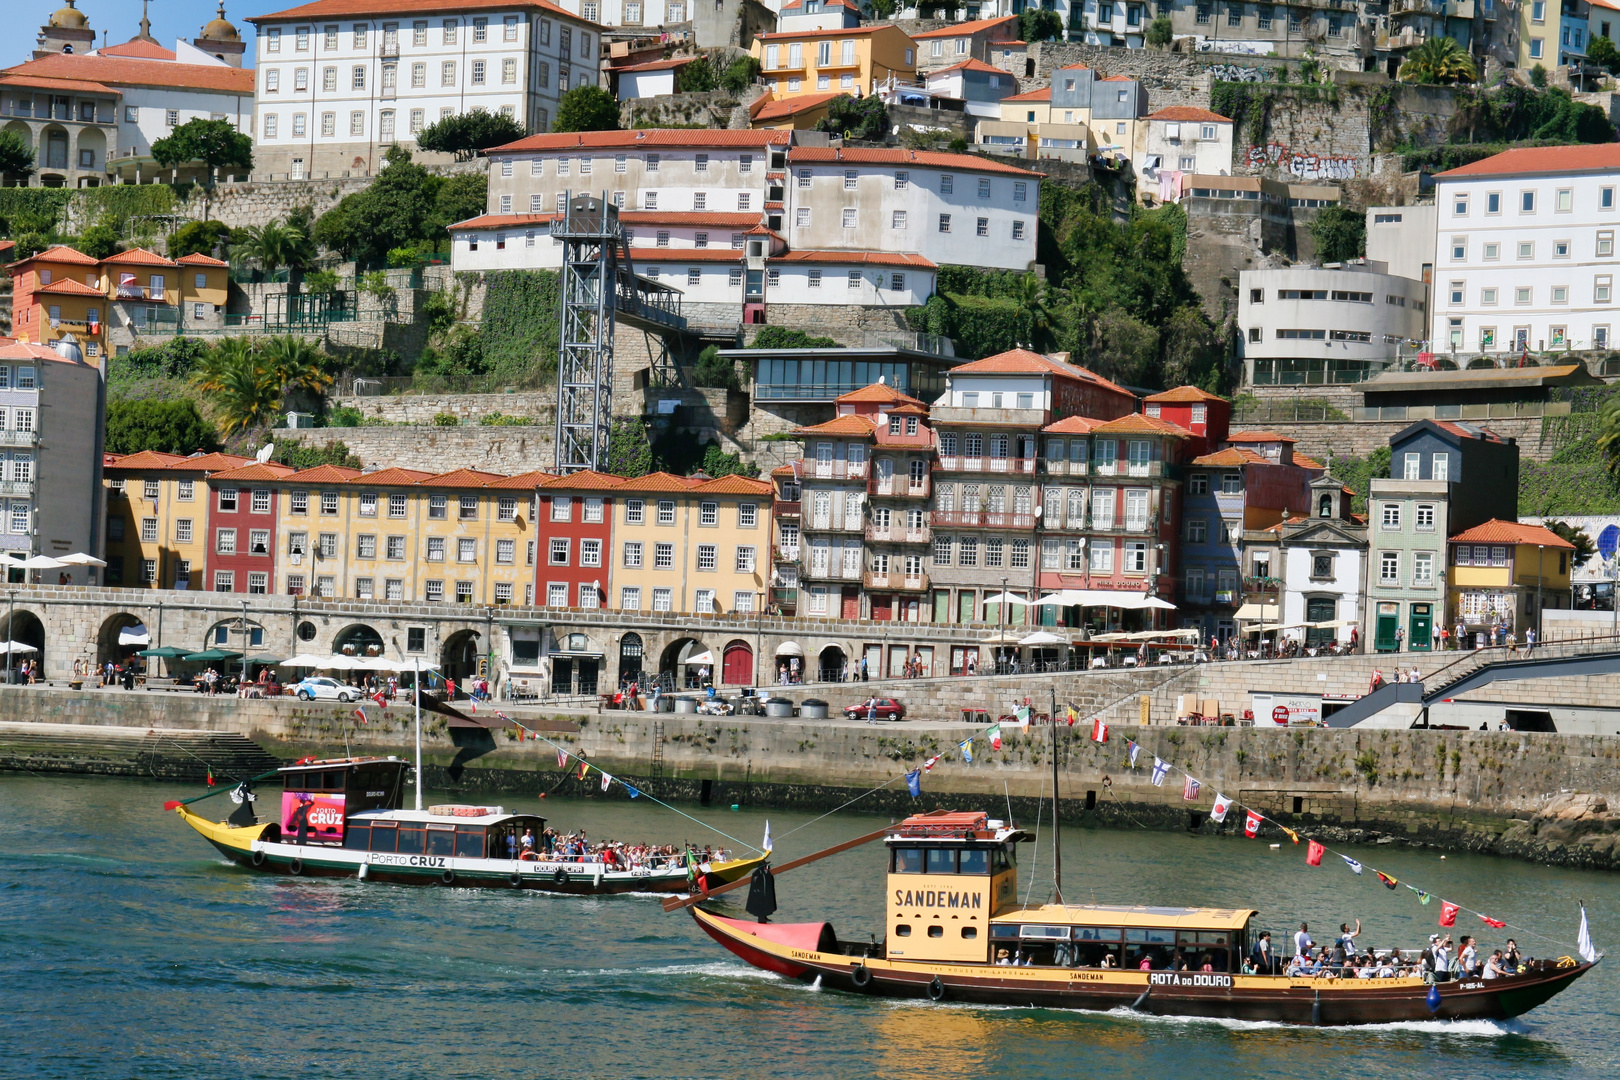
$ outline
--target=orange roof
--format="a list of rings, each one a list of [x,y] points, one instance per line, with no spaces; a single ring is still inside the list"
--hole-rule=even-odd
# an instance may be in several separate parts
[[[1451,542],[1464,543],[1527,544],[1573,550],[1574,545],[1543,526],[1526,524],[1498,519],[1492,519],[1450,538]]]
[[[114,45],[97,50],[97,55],[171,61],[176,60],[177,56],[175,52],[155,43],[137,38],[118,45]]]
[[[538,486],[543,489],[552,490],[603,490],[616,488],[625,483],[626,478],[593,470],[583,470],[575,473],[560,476],[541,482]]]
[[[174,464],[171,468],[184,471],[198,471],[215,472],[239,468],[254,462],[253,458],[237,455],[217,452],[190,456]]]
[[[1556,174],[1578,172],[1606,172],[1620,170],[1620,142],[1564,146],[1549,146],[1511,149],[1458,168],[1435,174],[1435,179],[1464,180],[1474,177],[1521,174]]]
[[[99,55],[54,54],[7,69],[6,75],[36,76],[91,81],[112,86],[123,85],[181,88],[191,90],[218,91],[251,96],[254,92],[254,70],[223,66],[171,63],[154,63],[148,60]]]
[[[859,12],[858,6],[845,0],[822,0],[823,9],[840,7]],[[782,5],[781,10],[786,11],[802,7],[803,0],[789,0],[791,1]]]
[[[726,247],[692,248],[679,248],[640,247],[630,249],[632,262],[657,264],[707,262],[739,262],[745,257],[745,251]]]
[[[1186,106],[1171,106],[1156,111],[1148,115],[1145,119],[1175,122],[1210,122],[1233,123],[1230,118],[1206,109]]]
[[[908,415],[927,416],[927,408],[919,402],[911,401],[892,406],[888,411],[892,415]]]
[[[503,474],[499,474],[467,468],[462,468],[427,477],[419,482],[422,487],[454,487],[458,488],[481,487],[492,481],[505,478]]]
[[[373,17],[383,10],[390,15],[447,12],[451,11],[540,10],[590,26],[596,25],[546,0],[517,0],[494,7],[486,0],[388,0],[382,8],[373,0],[317,0],[311,3],[269,14],[249,16],[245,20],[255,24],[272,21],[347,16]]]
[[[792,477],[796,475],[796,470],[793,464],[784,464],[772,470],[770,475],[774,477]]]
[[[1087,434],[1104,422],[1095,418],[1079,416],[1071,416],[1042,428],[1043,433],[1058,434]]]
[[[224,268],[229,266],[228,262],[199,253],[193,253],[181,257],[175,261],[181,265],[217,267]]]
[[[867,437],[872,435],[877,426],[875,421],[867,417],[855,415],[847,415],[817,424],[799,427],[795,430],[795,434],[816,434]]]
[[[975,71],[1000,75],[1008,73],[1002,69],[993,66],[973,58],[969,58],[945,68],[935,69],[928,74],[930,78],[958,70]]]
[[[1292,464],[1298,467],[1309,469],[1326,469],[1325,465],[1308,456],[1295,452],[1292,456]]]
[[[1227,441],[1231,443],[1264,442],[1293,443],[1297,441],[1270,430],[1235,431],[1230,433]]]
[[[1486,428],[1475,426],[1466,426],[1450,421],[1444,421],[1434,420],[1429,422],[1441,429],[1457,436],[1499,443],[1503,441],[1500,436]]]
[[[803,40],[833,36],[841,37],[870,35],[884,29],[898,29],[891,22],[869,26],[852,28],[835,28],[820,30],[784,31],[758,34],[755,39],[760,41]]]
[[[555,221],[560,215],[553,213],[543,214],[485,214],[447,226],[449,230],[462,230],[505,227],[518,228],[543,224],[548,225]]]
[[[600,149],[723,148],[762,148],[772,145],[786,145],[791,137],[789,132],[703,129],[639,129],[641,130],[538,134],[485,151],[486,155],[536,150]]]
[[[381,486],[414,486],[435,475],[427,471],[392,467],[353,477],[351,483]]]
[[[801,262],[846,265],[865,265],[910,267],[924,269],[937,269],[937,264],[919,254],[892,252],[851,252],[808,250],[802,250],[769,257],[772,262],[787,263]]]
[[[1250,464],[1268,464],[1267,459],[1249,449],[1229,447],[1214,453],[1200,456],[1193,459],[1192,464],[1206,466],[1239,467]]]
[[[54,245],[28,259],[22,260],[12,265],[19,266],[35,262],[48,262],[92,266],[98,265],[98,261],[66,245]]]
[[[695,56],[687,56],[664,59],[611,68],[610,70],[620,73],[633,72],[643,72],[679,68],[700,59]]]
[[[361,469],[325,464],[295,473],[288,479],[302,483],[344,483],[363,474]]]
[[[187,460],[185,455],[165,453],[148,450],[117,457],[108,464],[108,468],[131,469],[164,469],[174,464]]]
[[[553,474],[538,470],[534,470],[492,482],[485,486],[494,489],[517,489],[530,490],[538,487],[541,482],[555,478]]]
[[[1153,403],[1189,403],[1226,401],[1219,396],[1190,385],[1183,385],[1146,397],[1144,402]]]
[[[1098,81],[1136,81],[1133,76],[1123,75],[1116,75],[1114,76],[1107,76]]]
[[[100,83],[81,79],[52,78],[34,75],[15,74],[14,72],[0,72],[0,85],[9,86],[20,86],[38,89],[76,91],[82,93],[102,93],[121,97],[119,91]]]
[[[701,494],[726,495],[751,495],[760,496],[772,494],[773,488],[768,482],[735,474],[731,474],[699,483],[694,492]]]
[[[835,404],[878,403],[904,403],[921,404],[920,400],[884,383],[875,383],[839,396],[835,400]]]
[[[1016,102],[1050,102],[1052,97],[1052,89],[1049,85],[1041,88],[1023,93],[1002,98],[1001,103]]]
[[[37,288],[33,292],[40,294],[73,295],[102,297],[104,295],[100,289],[82,283],[76,280],[65,278]]]
[[[278,480],[294,473],[296,469],[276,462],[263,463],[255,461],[247,465],[232,469],[228,469],[213,473],[209,478],[210,482],[215,480],[236,481],[269,481]]]
[[[751,121],[758,122],[780,119],[825,106],[836,97],[840,96],[840,92],[802,94],[771,101],[762,98],[758,107],[751,115]]]
[[[145,249],[133,248],[101,260],[103,264],[157,266],[171,268],[177,265],[175,262]]]
[[[702,482],[660,471],[624,481],[620,486],[627,491],[671,492],[685,492]]]
[[[1019,348],[953,368],[950,374],[1053,374],[1096,384],[1133,398],[1129,391],[1087,369],[1077,365],[1064,363],[1026,349]]]
[[[1133,413],[1101,424],[1094,431],[1100,434],[1153,434],[1181,438],[1191,437],[1191,433],[1173,423],[1145,415]]]
[[[914,40],[924,40],[932,38],[946,38],[970,35],[995,26],[1015,21],[1018,16],[1006,16],[997,18],[975,20],[913,35]]]
[[[849,164],[900,165],[910,164],[919,166],[1037,177],[1045,175],[972,155],[899,148],[864,148],[795,146],[789,152],[789,163],[830,162]]]

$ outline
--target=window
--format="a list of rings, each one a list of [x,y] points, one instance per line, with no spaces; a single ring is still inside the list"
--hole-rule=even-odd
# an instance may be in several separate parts
[[[221,528],[216,530],[216,552],[220,554],[236,554],[236,539],[237,533],[234,528]]]
[[[1463,262],[1467,259],[1467,237],[1453,237],[1451,243],[1451,257],[1453,261]]]
[[[1026,222],[1020,219],[1012,221],[1011,234],[1013,240],[1022,240],[1025,238],[1026,226]]]
[[[675,505],[673,500],[660,500],[657,505],[657,525],[673,525],[675,520]]]
[[[644,500],[638,499],[626,499],[625,504],[625,522],[631,524],[640,524],[644,522]]]
[[[1401,506],[1397,503],[1387,503],[1382,506],[1381,513],[1381,527],[1386,530],[1399,530],[1401,526]]]
[[[1386,585],[1394,585],[1399,583],[1399,554],[1395,552],[1383,552],[1380,556],[1380,583]]]
[[[216,570],[214,574],[214,592],[232,592],[234,588],[234,571]]]
[[[856,228],[858,224],[858,212],[856,208],[843,208],[841,218],[843,228],[850,229]]]
[[[602,563],[602,541],[598,539],[582,539],[580,547],[580,567],[600,567]]]
[[[717,569],[717,544],[698,544],[697,549],[697,570],[702,571],[713,571]]]
[[[569,565],[571,541],[567,538],[555,537],[550,540],[549,547],[549,565]]]
[[[643,558],[643,544],[638,541],[625,541],[622,548],[622,565],[628,569],[641,569]]]
[[[672,589],[666,588],[654,588],[652,595],[652,610],[656,612],[668,612],[672,610]]]
[[[403,561],[406,556],[406,538],[401,535],[391,535],[385,538],[385,557],[391,561]]]
[[[735,551],[735,572],[750,574],[754,572],[756,563],[756,550],[755,546],[739,545]]]
[[[639,587],[621,587],[620,600],[620,609],[633,611],[640,610],[641,598],[641,591]]]
[[[976,235],[980,237],[989,237],[989,219],[985,217],[978,217],[976,220]]]
[[[1415,508],[1415,513],[1414,517],[1415,527],[1418,531],[1434,531],[1436,517],[1434,504],[1418,504]]]
[[[430,537],[427,539],[426,560],[432,562],[444,562],[446,555],[446,540],[441,537]]]
[[[1428,586],[1433,584],[1433,575],[1434,555],[1430,552],[1419,552],[1414,555],[1413,566],[1413,578],[1412,582],[1414,586]]]
[[[699,524],[703,526],[714,526],[718,524],[718,503],[711,501],[705,501],[700,504],[700,519]]]
[[[897,210],[892,212],[891,227],[896,230],[905,230],[907,223],[907,211],[901,210]]]
[[[1525,190],[1520,193],[1520,201],[1521,213],[1526,214],[1534,214],[1536,205],[1536,194],[1534,190]],[[1536,52],[1531,55],[1538,55]]]
[[[667,542],[656,542],[655,546],[654,559],[654,569],[673,569],[674,561],[674,544]]]

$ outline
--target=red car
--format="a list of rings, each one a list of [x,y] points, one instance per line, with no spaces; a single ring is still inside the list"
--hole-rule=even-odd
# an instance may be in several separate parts
[[[844,712],[847,720],[866,720],[870,716],[878,720],[898,721],[905,719],[905,706],[897,700],[890,698],[877,698],[870,706],[867,701],[845,707]]]

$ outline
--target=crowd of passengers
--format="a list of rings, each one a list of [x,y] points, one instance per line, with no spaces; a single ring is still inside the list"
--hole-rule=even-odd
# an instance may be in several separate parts
[[[700,848],[693,846],[631,844],[610,841],[592,842],[585,830],[564,834],[550,828],[543,829],[537,840],[532,828],[525,828],[521,834],[514,830],[508,832],[504,839],[508,858],[543,858],[549,861],[602,862],[611,870],[651,869],[656,870],[683,869],[688,865],[688,857],[695,864],[728,861],[730,852],[706,845]]]

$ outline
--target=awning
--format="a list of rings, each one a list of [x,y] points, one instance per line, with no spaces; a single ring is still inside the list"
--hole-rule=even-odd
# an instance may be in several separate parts
[[[804,656],[804,650],[798,643],[791,641],[787,641],[778,646],[775,656],[791,656],[800,657]]]
[[[1041,597],[1034,606],[1057,606],[1108,607],[1126,610],[1153,609],[1175,610],[1175,606],[1166,601],[1140,593],[1120,590],[1078,589],[1066,589]]]
[[[1237,611],[1234,617],[1236,621],[1276,621],[1279,617],[1279,608],[1277,604],[1244,603]]]
[[[682,662],[686,665],[701,665],[714,663],[714,658],[711,650],[705,650],[687,658]]]
[[[151,637],[144,626],[138,624],[119,630],[118,645],[148,645]]]
[[[58,561],[64,565],[75,566],[104,567],[108,564],[103,560],[85,553],[74,553],[61,557]]]
[[[1065,639],[1051,632],[1042,630],[1033,633],[1019,640],[1017,644],[1025,646],[1038,646],[1061,645],[1066,643]]]

